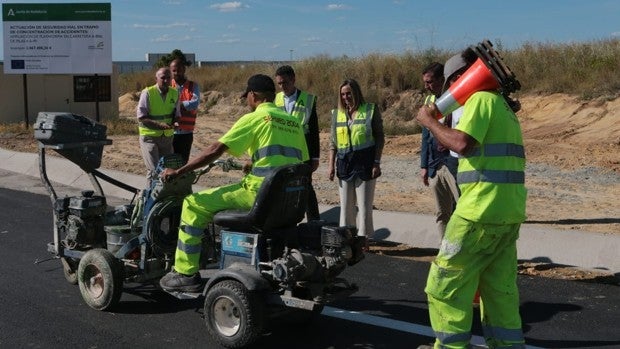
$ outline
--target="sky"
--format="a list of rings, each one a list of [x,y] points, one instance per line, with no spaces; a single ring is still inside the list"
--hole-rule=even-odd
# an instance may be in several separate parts
[[[571,43],[620,38],[620,0],[495,0],[445,0],[441,1],[419,0],[332,0],[328,1],[262,0],[220,1],[180,0],[112,0],[111,4],[112,16],[112,61],[144,61],[147,53],[169,53],[175,49],[195,54],[198,61],[264,60],[268,61],[299,60],[321,55],[359,57],[372,53],[395,54],[426,51],[432,48],[455,52],[486,39],[506,49],[515,49],[526,43]],[[2,3],[47,3],[48,1],[4,1]],[[83,2],[107,3],[108,1],[71,1],[59,0],[52,3]]]

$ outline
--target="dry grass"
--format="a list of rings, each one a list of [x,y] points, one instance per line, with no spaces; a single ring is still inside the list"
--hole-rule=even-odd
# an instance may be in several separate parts
[[[359,58],[343,57],[332,57],[321,55],[293,63],[297,76],[297,85],[301,88],[310,91],[318,96],[317,110],[321,129],[328,129],[330,122],[330,111],[337,105],[338,87],[345,78],[354,78],[360,83],[366,100],[379,104],[384,117],[387,135],[415,134],[421,130],[413,120],[415,113],[422,103],[424,94],[420,71],[431,61],[445,62],[447,58],[456,53],[431,49],[420,53],[409,52],[398,55],[391,55],[374,53]],[[616,98],[620,89],[620,39],[568,44],[527,43],[514,50],[504,50],[500,42],[496,44],[496,48],[522,84],[522,90],[516,95],[563,93],[579,96],[584,99],[603,97],[609,100]],[[224,96],[240,93],[244,88],[248,77],[259,72],[272,76],[280,64],[258,62],[253,64],[226,65],[211,67],[189,68],[187,74],[200,85],[203,91],[216,91]],[[118,96],[138,92],[143,88],[154,83],[154,71],[120,75]],[[107,121],[111,134],[134,133],[136,125],[123,121]],[[218,102],[217,98],[209,98],[207,109]],[[7,126],[0,125],[0,130]]]
[[[318,56],[293,63],[297,76],[297,85],[317,95],[321,129],[329,127],[330,110],[337,106],[338,86],[346,78],[355,78],[361,85],[366,99],[379,105],[385,114],[387,134],[403,134],[419,132],[419,128],[411,124],[415,111],[422,104],[423,86],[421,80],[421,70],[432,61],[442,62],[455,53],[431,49],[420,53],[407,52],[399,55],[392,55],[373,53],[359,58]],[[500,41],[495,47],[523,85],[519,94],[538,94],[565,93],[579,96],[585,100],[603,96],[609,99],[617,97],[620,86],[620,39],[568,44],[527,43],[514,50],[504,50]],[[216,90],[226,95],[242,91],[248,76],[258,73],[273,75],[279,64],[275,63],[258,63],[253,64],[195,68],[188,69],[188,75],[198,82],[204,91]],[[120,94],[137,91],[153,81],[152,73],[134,73],[122,77]],[[406,97],[415,99],[405,104],[399,98],[406,91],[412,91]]]

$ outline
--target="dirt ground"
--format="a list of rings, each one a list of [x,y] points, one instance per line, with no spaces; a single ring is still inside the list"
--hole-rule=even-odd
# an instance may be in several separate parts
[[[620,234],[620,208],[617,203],[620,194],[620,99],[608,100],[580,101],[572,96],[558,94],[543,96],[521,96],[522,109],[518,114],[524,134],[527,162],[526,175],[528,223],[539,224],[558,229],[569,229],[592,233]],[[391,136],[387,138],[382,163],[382,176],[377,180],[375,209],[429,214],[433,214],[434,206],[431,191],[422,184],[419,174],[420,134],[403,136]],[[203,108],[199,114],[193,152],[197,153],[223,134],[239,116],[249,110],[235,97],[224,96],[218,92],[209,91],[203,94],[204,105],[210,105],[209,111]],[[144,165],[140,156],[137,136],[111,136],[113,144],[105,148],[102,167],[145,175]],[[337,184],[327,179],[326,166],[328,130],[322,133],[322,163],[313,178],[320,204],[338,205]],[[549,267],[530,263],[520,265],[520,273],[565,278],[605,281],[606,275],[589,271],[564,270],[559,266]],[[400,257],[411,257],[430,260],[436,251],[426,251],[403,245],[375,244],[370,251]],[[31,131],[20,134],[0,134],[0,147],[16,151],[36,152],[36,144]],[[214,171],[201,180],[203,185],[214,186],[236,181],[240,174]],[[134,93],[119,97],[120,114],[133,117],[138,99]],[[386,120],[393,116],[388,108],[383,114]],[[405,99],[408,95],[404,94],[395,98]],[[218,100],[213,106],[212,100]]]

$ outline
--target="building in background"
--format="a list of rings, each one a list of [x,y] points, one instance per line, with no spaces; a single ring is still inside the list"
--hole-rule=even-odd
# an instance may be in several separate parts
[[[0,64],[0,104],[3,108],[0,112],[0,123],[10,123],[27,122],[30,126],[35,122],[39,111],[60,112],[67,112],[83,115],[96,121],[98,112],[100,121],[110,118],[115,118],[119,115],[118,92],[118,67],[113,65],[113,75],[82,75],[60,74],[4,74],[3,63]]]

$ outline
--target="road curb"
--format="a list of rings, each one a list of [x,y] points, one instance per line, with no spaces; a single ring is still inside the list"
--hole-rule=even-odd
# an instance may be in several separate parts
[[[620,273],[620,259],[618,255],[620,248],[620,234],[610,234],[554,229],[538,224],[523,224],[520,233],[518,244],[518,259],[535,262],[548,263],[607,271],[616,274]],[[440,240],[434,217],[430,215],[387,211],[374,211],[375,233],[373,239],[401,243],[420,248],[438,248]],[[88,176],[77,166],[68,160],[54,156],[46,156],[46,165],[48,177],[51,181],[73,187],[88,189],[92,188]],[[38,154],[16,152],[0,148],[0,169],[39,178]],[[136,188],[142,188],[145,183],[145,177],[107,169],[100,169],[100,171],[113,178]],[[133,197],[132,193],[103,181],[100,181],[106,195],[129,200]],[[340,207],[319,205],[322,219],[329,221],[338,221]],[[194,190],[202,190],[200,186]]]

